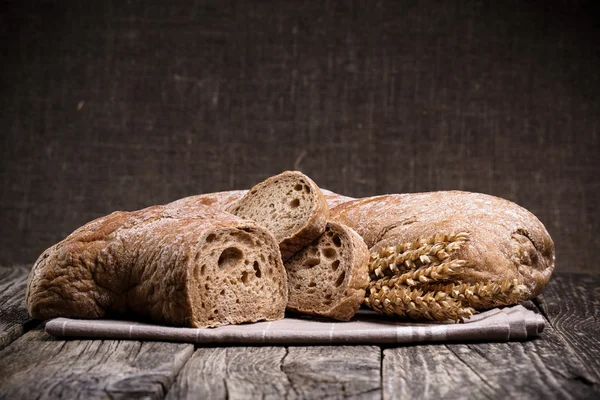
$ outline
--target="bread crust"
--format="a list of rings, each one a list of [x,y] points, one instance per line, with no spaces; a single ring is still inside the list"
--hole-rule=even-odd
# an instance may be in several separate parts
[[[470,239],[455,253],[454,258],[466,260],[469,266],[462,273],[454,275],[451,281],[472,283],[515,279],[529,288],[527,298],[535,297],[542,291],[554,270],[555,260],[554,243],[543,225],[532,213],[510,201],[484,194],[455,191],[384,195],[355,200],[343,203],[332,209],[332,219],[352,227],[364,240],[372,253],[380,253],[383,249],[403,243],[409,243],[443,234],[450,235],[465,231]]]
[[[190,196],[168,203],[175,208],[179,205],[191,206],[200,205],[208,206],[212,208],[224,211],[230,206],[240,200],[249,190],[233,190],[229,191],[224,191]]]
[[[76,230],[64,240],[46,250],[35,263],[29,276],[26,294],[26,304],[31,316],[37,319],[46,319],[55,317],[96,318],[114,314],[133,313],[139,317],[148,318],[155,322],[181,326],[215,326],[220,324],[244,321],[230,321],[225,317],[208,322],[193,309],[192,298],[198,283],[192,276],[192,270],[199,254],[199,246],[205,242],[209,234],[226,230],[258,232],[273,252],[275,273],[282,277],[283,285],[282,293],[274,293],[269,306],[259,318],[269,320],[282,318],[287,298],[287,286],[283,265],[277,251],[276,241],[267,230],[250,221],[246,221],[216,209],[199,204],[193,199],[183,199],[167,205],[155,206],[132,212],[116,212],[93,221]]]

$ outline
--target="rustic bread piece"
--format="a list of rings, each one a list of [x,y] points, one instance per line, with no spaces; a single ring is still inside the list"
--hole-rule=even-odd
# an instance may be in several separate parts
[[[186,197],[172,202],[168,204],[169,206],[176,207],[183,205],[189,206],[202,205],[208,206],[212,208],[224,211],[229,207],[241,199],[248,191],[246,190],[234,190],[230,191],[226,191],[203,194]]]
[[[226,191],[202,194],[186,197],[169,204],[178,204],[182,202],[193,204],[200,204],[223,210],[231,207],[245,195],[249,190],[233,190],[231,191]],[[330,209],[342,203],[354,200],[356,198],[341,195],[322,188],[320,189]]]
[[[349,320],[355,313],[363,302],[368,281],[368,268],[369,252],[362,238],[350,228],[342,224],[329,222],[324,233],[311,244],[295,254],[292,258],[285,262],[285,266],[288,276],[289,297],[287,306],[289,310],[322,316],[345,321]]]
[[[512,304],[534,297],[540,293],[548,281],[554,269],[554,245],[544,226],[533,214],[512,202],[488,195],[456,191],[379,196],[347,202],[332,209],[332,218],[353,228],[362,236],[371,252],[370,268],[370,292],[367,303],[382,312],[431,319],[460,319],[471,312],[468,308],[480,309]]]
[[[257,224],[205,206],[193,204],[188,200],[165,206],[156,206],[133,212],[116,212],[93,221],[75,231],[64,240],[45,251],[36,262],[29,276],[25,302],[32,317],[42,319],[55,317],[96,318],[114,314],[131,313],[158,323],[181,326],[202,327],[282,318],[287,301],[287,282],[277,243],[268,231]]]
[[[331,209],[343,203],[354,200],[356,199],[354,198],[338,194],[329,190],[320,188],[327,202],[330,209]]]
[[[256,185],[238,201],[226,208],[226,211],[245,219],[253,220],[269,229],[279,242],[282,258],[284,262],[296,252],[317,238],[323,233],[329,214],[329,208],[325,199],[319,188],[310,178],[298,171],[287,171],[270,178]]]

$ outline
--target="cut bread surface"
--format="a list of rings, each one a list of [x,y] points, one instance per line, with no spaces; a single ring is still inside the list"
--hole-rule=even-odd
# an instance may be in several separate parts
[[[295,255],[285,263],[288,279],[289,296],[287,309],[294,311],[328,317],[339,320],[349,320],[359,308],[365,296],[365,290],[368,283],[368,265],[369,253],[364,241],[351,228],[335,222],[329,222],[323,235]]]
[[[286,277],[281,272],[282,264],[276,243],[268,233],[257,227],[226,227],[216,229],[205,236],[198,248],[191,266],[191,278],[189,282],[189,289],[195,326],[212,326],[279,319],[283,317],[282,311],[285,307],[287,295]]]
[[[298,171],[287,171],[281,174],[271,177],[255,186],[251,189],[237,202],[228,207],[226,210],[239,217],[255,221],[270,230],[279,242],[282,258],[286,260],[299,250],[310,243],[323,233],[329,214],[329,208],[325,199],[319,188],[310,178]]]

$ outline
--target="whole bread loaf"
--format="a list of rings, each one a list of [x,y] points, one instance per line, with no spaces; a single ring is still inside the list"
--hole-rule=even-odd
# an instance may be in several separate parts
[[[517,303],[538,295],[547,283],[554,269],[554,244],[543,224],[529,211],[509,201],[488,195],[456,191],[377,196],[345,202],[332,209],[332,219],[352,227],[365,241],[371,252],[369,267],[371,280],[367,303],[381,312],[427,319],[461,318],[470,314],[469,308],[480,309]]]
[[[26,295],[26,305],[32,317],[42,319],[57,317],[94,318],[118,314],[131,314],[157,322],[176,326],[205,327],[262,320],[282,319],[287,301],[287,281],[277,242],[269,231],[255,223],[197,203],[194,199],[183,199],[165,206],[155,206],[132,212],[116,212],[93,221],[78,229],[61,242],[49,248],[38,258],[29,276]]]

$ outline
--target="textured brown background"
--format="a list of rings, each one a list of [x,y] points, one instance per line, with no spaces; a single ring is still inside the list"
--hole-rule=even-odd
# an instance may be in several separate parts
[[[600,250],[599,220],[600,48],[594,11],[579,2],[438,2],[420,1],[328,2],[258,1],[254,2],[184,1],[40,1],[5,3],[0,19],[2,58],[0,125],[2,135],[0,264],[33,262],[41,251],[91,219],[118,209],[135,209],[197,193],[248,187],[272,174],[294,168],[309,174],[319,185],[352,196],[451,189],[478,191],[508,198],[531,210],[544,222],[557,244],[558,269],[600,271],[595,253]]]

